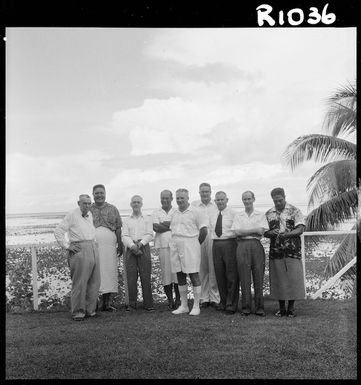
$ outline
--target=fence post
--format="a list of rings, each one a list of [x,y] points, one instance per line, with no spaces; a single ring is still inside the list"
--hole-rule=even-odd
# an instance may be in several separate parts
[[[37,257],[35,245],[31,247],[32,261],[32,276],[33,296],[33,306],[34,310],[38,310],[38,282],[37,261]]]
[[[300,237],[301,237],[301,248],[302,258],[303,274],[303,278],[305,289],[305,295],[304,299],[308,298],[307,297],[306,292],[306,279],[305,262],[305,237],[303,233],[302,233]]]

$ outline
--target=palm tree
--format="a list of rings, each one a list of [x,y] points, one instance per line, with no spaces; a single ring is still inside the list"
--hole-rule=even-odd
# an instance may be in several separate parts
[[[324,122],[324,129],[330,135],[314,134],[299,137],[288,145],[283,155],[285,161],[292,171],[304,162],[310,160],[326,164],[315,172],[308,181],[306,189],[309,193],[308,209],[312,209],[306,219],[306,230],[311,231],[332,229],[357,215],[358,197],[356,170],[356,109],[357,97],[356,84],[349,84],[337,90],[328,100],[328,109]],[[350,261],[356,254],[356,234],[349,234],[343,240],[325,269],[326,276],[332,276]],[[356,271],[355,267],[350,269],[342,276],[349,288],[352,284],[356,276]]]

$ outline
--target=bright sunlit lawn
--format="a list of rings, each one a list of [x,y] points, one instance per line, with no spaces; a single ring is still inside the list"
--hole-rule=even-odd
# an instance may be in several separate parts
[[[252,315],[244,318],[240,314],[228,315],[216,311],[212,308],[202,309],[200,316],[172,315],[166,308],[166,304],[157,304],[155,313],[148,313],[140,308],[135,312],[128,313],[121,309],[116,313],[101,313],[100,317],[79,322],[71,321],[69,312],[39,312],[6,315],[6,379],[79,379],[92,378],[96,379],[135,378],[204,378],[279,379],[356,379],[356,300],[308,300],[296,302],[297,317],[293,319],[273,317],[273,312],[277,310],[277,302],[266,297],[265,306],[267,316],[263,318]]]

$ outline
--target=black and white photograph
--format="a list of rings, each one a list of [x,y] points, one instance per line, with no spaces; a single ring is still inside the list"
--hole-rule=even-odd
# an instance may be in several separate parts
[[[118,26],[5,25],[5,219],[5,380],[130,379],[357,380],[357,272],[356,268],[358,193],[356,128],[357,106],[357,25],[343,25],[331,3],[281,8],[271,2],[254,2],[251,24],[216,26],[202,18],[203,25],[166,26],[125,24]]]

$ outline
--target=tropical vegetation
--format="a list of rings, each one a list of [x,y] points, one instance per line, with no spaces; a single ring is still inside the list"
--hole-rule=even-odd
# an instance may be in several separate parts
[[[306,219],[306,230],[311,231],[336,229],[341,224],[357,216],[358,200],[358,195],[356,171],[356,159],[357,95],[356,84],[350,83],[336,90],[327,100],[328,107],[325,117],[323,127],[325,134],[312,134],[299,137],[288,145],[283,155],[285,161],[292,171],[305,162],[311,160],[325,164],[309,178],[306,189],[309,193],[309,213]],[[326,267],[326,276],[332,276],[356,256],[356,234],[349,234],[343,240]],[[348,278],[349,282],[352,286],[356,278],[356,265],[345,273],[344,278]]]

